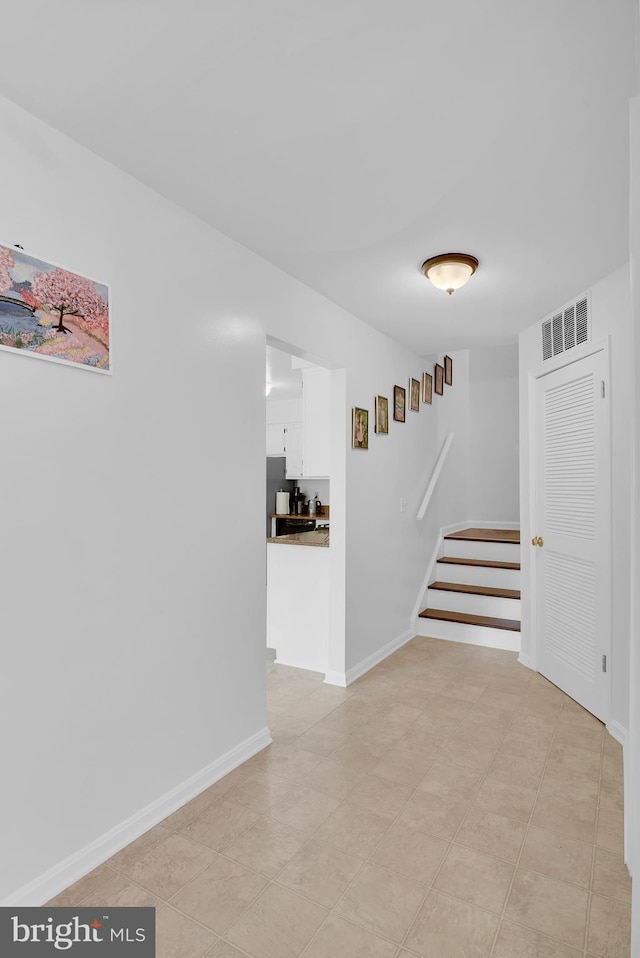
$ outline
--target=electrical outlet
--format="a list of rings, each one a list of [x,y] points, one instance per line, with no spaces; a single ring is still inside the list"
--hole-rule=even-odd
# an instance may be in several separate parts
[[[400,513],[406,513],[407,511],[407,501],[404,497],[400,497]]]

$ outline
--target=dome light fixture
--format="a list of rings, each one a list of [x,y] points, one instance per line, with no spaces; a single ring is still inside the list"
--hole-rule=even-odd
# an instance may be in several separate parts
[[[472,255],[463,253],[447,253],[431,257],[423,263],[421,269],[425,276],[439,289],[445,290],[450,294],[464,285],[476,270],[479,264],[477,258]]]

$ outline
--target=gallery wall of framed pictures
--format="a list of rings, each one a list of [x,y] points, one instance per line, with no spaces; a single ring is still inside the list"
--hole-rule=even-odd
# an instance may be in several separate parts
[[[421,405],[432,406],[434,394],[438,397],[445,395],[445,386],[449,387],[453,386],[453,360],[451,356],[445,355],[442,362],[436,362],[432,371],[424,371],[421,380],[409,376],[407,387],[393,384],[392,395],[392,421],[399,423],[407,423],[407,406],[410,412],[420,412]],[[369,410],[363,407],[352,407],[352,449],[369,449]],[[389,413],[389,397],[378,394],[374,398],[374,434],[379,435],[388,435],[390,418]]]

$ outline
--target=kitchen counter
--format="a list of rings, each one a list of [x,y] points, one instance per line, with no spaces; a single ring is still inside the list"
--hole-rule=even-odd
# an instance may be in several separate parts
[[[319,530],[285,535],[276,537],[269,537],[265,540],[269,543],[285,545],[305,546],[329,548],[329,532],[326,530]]]

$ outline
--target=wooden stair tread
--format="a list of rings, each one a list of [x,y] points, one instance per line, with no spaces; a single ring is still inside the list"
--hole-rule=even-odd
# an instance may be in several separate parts
[[[454,564],[492,568],[499,568],[520,571],[520,563],[499,561],[497,560],[483,560],[443,556],[437,559],[438,563]]]
[[[450,540],[476,541],[485,542],[495,542],[515,544],[520,544],[520,530],[515,530],[471,528],[448,534],[444,538]]]
[[[428,588],[444,591],[487,596],[499,598],[516,599],[520,599],[521,595],[520,590],[499,588],[448,582],[435,581],[429,584]]]
[[[433,619],[457,623],[520,632],[520,622],[516,620],[471,614],[438,609],[431,609],[427,608],[418,615],[422,618]]]

